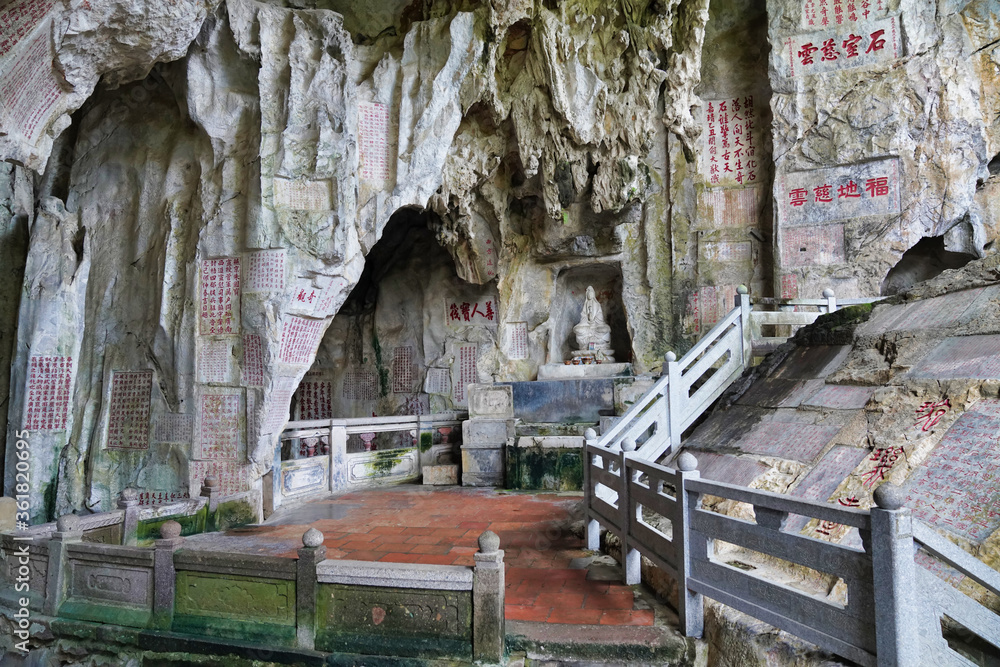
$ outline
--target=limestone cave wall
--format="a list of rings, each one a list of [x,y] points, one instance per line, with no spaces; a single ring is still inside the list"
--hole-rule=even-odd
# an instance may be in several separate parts
[[[664,351],[687,349],[729,309],[737,284],[748,284],[755,295],[814,296],[830,286],[841,296],[871,295],[924,274],[896,266],[921,239],[940,237],[943,251],[977,258],[992,252],[1000,213],[994,201],[997,143],[997,10],[992,2],[657,0],[457,0],[362,3],[351,0],[179,0],[169,3],[110,0],[13,0],[0,7],[0,222],[0,369],[0,423],[10,444],[20,429],[31,433],[33,519],[110,504],[123,487],[179,494],[213,471],[227,490],[257,493],[287,418],[463,408],[465,382],[534,379],[541,364],[562,361],[587,284],[595,285],[612,328],[615,355],[639,373],[658,372]],[[6,447],[5,492],[12,492],[12,447]],[[318,390],[326,402],[303,409]]]

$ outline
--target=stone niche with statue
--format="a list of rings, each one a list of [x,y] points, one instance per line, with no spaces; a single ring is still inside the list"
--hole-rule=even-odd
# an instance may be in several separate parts
[[[616,315],[621,309],[620,280],[608,280],[605,276],[581,274],[567,275],[562,285],[563,307],[560,314],[564,322],[554,330],[549,353],[549,362],[538,369],[538,380],[547,380],[612,377],[631,374],[631,364],[616,360],[630,357],[630,349],[627,328],[621,326]]]

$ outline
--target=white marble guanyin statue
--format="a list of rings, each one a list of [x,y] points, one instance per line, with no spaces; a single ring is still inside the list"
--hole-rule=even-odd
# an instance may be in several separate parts
[[[586,293],[586,298],[582,308],[580,322],[573,329],[580,350],[574,351],[574,355],[591,354],[599,361],[614,361],[613,356],[614,351],[610,349],[611,329],[605,322],[602,307],[598,301],[593,286],[588,286]]]

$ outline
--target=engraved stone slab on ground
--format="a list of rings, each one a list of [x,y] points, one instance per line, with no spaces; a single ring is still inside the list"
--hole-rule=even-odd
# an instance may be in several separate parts
[[[1000,378],[1000,335],[981,335],[977,336],[951,337],[944,340],[910,371],[909,378],[954,379],[983,379]]]
[[[1000,495],[997,491],[997,484],[1000,479],[1000,447],[997,442],[1000,431],[1000,400],[982,400],[961,416],[951,427],[923,465],[911,475],[904,488],[907,494],[905,505],[910,508],[915,516],[935,526],[980,543],[1000,526]]]
[[[797,485],[789,494],[795,497],[815,501],[827,501],[845,479],[870,453],[867,449],[842,446],[834,446],[819,462]],[[800,532],[810,520],[805,516],[791,516],[786,526],[786,532]]]
[[[832,408],[837,409],[859,409],[865,406],[875,391],[875,387],[836,385],[827,385],[802,402],[803,406]]]
[[[726,483],[744,486],[748,486],[761,475],[767,472],[769,468],[753,459],[705,452],[693,452],[698,461],[698,468],[703,478]]]
[[[840,426],[819,425],[804,423],[774,422],[766,422],[758,425],[735,445],[744,452],[808,462],[812,461],[819,453],[840,431]]]
[[[942,327],[953,326],[962,322],[973,303],[983,292],[985,288],[976,288],[916,302],[881,307],[871,319],[858,328],[858,335],[872,335],[895,330],[921,330]]]
[[[773,376],[784,379],[819,379],[824,378],[839,369],[846,360],[851,348],[847,346],[817,345],[795,349],[785,360]]]

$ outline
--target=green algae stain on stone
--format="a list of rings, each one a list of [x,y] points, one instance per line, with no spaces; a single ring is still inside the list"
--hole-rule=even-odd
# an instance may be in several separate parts
[[[420,441],[419,448],[421,452],[425,452],[429,450],[433,445],[433,433],[429,432],[424,432],[420,434]]]
[[[507,487],[514,490],[539,490],[572,491],[582,489],[583,477],[582,459],[579,448],[571,447],[542,447],[539,443],[526,447],[510,447],[507,451]]]

